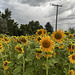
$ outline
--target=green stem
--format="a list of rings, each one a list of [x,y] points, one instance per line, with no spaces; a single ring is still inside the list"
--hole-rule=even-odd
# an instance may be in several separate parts
[[[70,67],[71,63],[70,62],[69,67],[68,74],[70,70]]]
[[[23,75],[24,75],[24,73],[25,63],[24,54],[23,56]]]
[[[11,61],[11,56],[10,49],[11,51],[10,46],[10,44],[8,47],[10,59]]]
[[[3,63],[4,65],[4,60],[3,55],[4,54],[0,53],[2,58]],[[4,75],[6,75],[6,72],[4,68]]]
[[[46,75],[48,75],[48,67],[46,65]]]
[[[47,59],[46,70],[46,75],[48,75],[48,64],[47,66],[48,62],[48,53],[47,55]]]

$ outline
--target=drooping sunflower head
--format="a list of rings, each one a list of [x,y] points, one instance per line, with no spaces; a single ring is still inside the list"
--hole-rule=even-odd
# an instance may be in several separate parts
[[[70,62],[75,64],[75,53],[73,53],[73,54],[69,56],[69,58]]]
[[[16,47],[15,45],[15,51],[16,49],[18,53],[19,52],[24,53],[23,48],[22,49],[21,45],[17,45]]]
[[[74,70],[71,70],[68,72],[72,75],[74,75]]]
[[[44,50],[46,52],[51,52],[49,51],[53,50],[55,44],[54,43],[52,40],[52,38],[51,40],[49,36],[46,37],[43,37],[41,41],[40,42],[42,50]]]
[[[28,42],[28,40],[23,36],[21,37],[20,38],[20,42],[27,44]]]
[[[56,42],[60,42],[61,44],[62,40],[64,40],[65,36],[64,32],[63,31],[62,29],[62,31],[60,30],[58,31],[52,33],[54,34],[51,35]]]
[[[3,67],[6,71],[8,69],[7,64],[9,63],[11,63],[6,60],[3,65]]]

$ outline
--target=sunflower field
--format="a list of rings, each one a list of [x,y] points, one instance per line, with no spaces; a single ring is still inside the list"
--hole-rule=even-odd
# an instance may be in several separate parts
[[[68,34],[64,33],[62,29],[57,30],[59,31],[54,32],[51,34],[47,33],[47,30],[43,29],[38,29],[36,33],[36,34],[29,36],[30,35],[24,36],[10,36],[2,34],[0,34],[0,75],[75,75],[75,33],[73,34],[68,33],[70,34]]]

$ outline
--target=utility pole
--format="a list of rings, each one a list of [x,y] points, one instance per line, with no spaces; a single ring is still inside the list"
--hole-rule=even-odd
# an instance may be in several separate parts
[[[57,24],[58,12],[58,7],[62,7],[62,5],[60,5],[56,4],[58,5],[52,4],[52,6],[56,6],[57,7],[56,10],[56,24],[55,31],[57,31]]]

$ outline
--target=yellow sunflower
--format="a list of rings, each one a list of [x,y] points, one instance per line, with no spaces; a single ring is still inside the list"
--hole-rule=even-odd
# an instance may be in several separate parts
[[[71,70],[68,72],[72,75],[74,75],[74,70]]]
[[[4,35],[2,40],[6,42],[7,43],[9,43],[9,41],[7,37],[5,36]]]
[[[42,29],[38,29],[36,33],[36,35],[43,35],[43,30]]]
[[[75,52],[75,45],[72,45],[72,50],[71,51]]]
[[[43,53],[42,57],[47,57],[45,58],[49,57],[47,58],[52,57],[52,54],[46,54],[48,53],[44,54]]]
[[[56,56],[56,53],[53,53],[54,57]]]
[[[54,38],[52,39],[56,41],[56,42],[63,43],[65,36],[64,31],[63,33],[63,29],[62,31],[60,30],[58,31],[52,33],[54,34],[50,35]]]
[[[23,48],[22,49],[21,45],[17,45],[16,47],[15,45],[15,51],[16,49],[18,53],[19,52],[24,53]]]
[[[73,38],[73,35],[71,34],[69,34],[68,39]]]
[[[43,67],[45,64],[45,60],[42,65]]]
[[[0,46],[2,46],[2,43],[0,43]]]
[[[37,43],[39,43],[41,41],[42,37],[40,36],[39,35],[36,39]]]
[[[36,51],[36,58],[39,59],[42,57],[39,57],[41,53],[41,51]]]
[[[42,48],[42,51],[47,52],[51,52],[54,48],[55,43],[54,42],[48,35],[47,37],[43,37],[41,41],[40,42],[41,47],[39,48]]]
[[[67,48],[68,51],[70,52],[71,51],[75,52],[75,45],[73,45],[69,44]]]
[[[73,53],[73,54],[69,56],[69,58],[70,62],[75,64],[75,53]]]
[[[7,64],[9,63],[11,63],[6,60],[3,65],[3,67],[6,71],[8,69]]]
[[[60,48],[64,48],[64,43],[63,45],[59,45],[58,47]]]
[[[2,45],[1,47],[0,45],[0,49],[3,49]]]
[[[46,29],[42,29],[44,35],[48,34],[47,33],[47,30]]]
[[[23,36],[21,37],[20,38],[20,42],[27,44],[28,42],[28,40]]]

